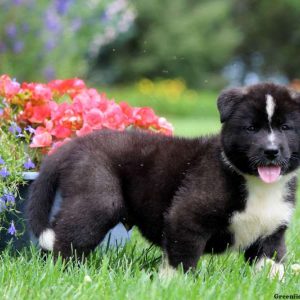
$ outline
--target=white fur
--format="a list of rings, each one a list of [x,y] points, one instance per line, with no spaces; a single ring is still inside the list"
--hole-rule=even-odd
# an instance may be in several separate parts
[[[229,229],[234,235],[235,243],[234,241],[233,249],[245,249],[258,239],[258,238],[267,236],[275,232],[278,227],[285,224],[288,224],[291,218],[293,210],[293,205],[289,202],[285,201],[285,198],[288,194],[287,182],[292,178],[292,175],[281,177],[277,182],[269,184],[265,183],[255,176],[246,176],[245,175],[248,193],[245,210],[236,213],[232,216]]]
[[[162,261],[162,263],[159,269],[159,278],[162,280],[168,280],[173,278],[176,274],[176,269],[174,268],[170,265],[166,254],[163,254]]]
[[[274,99],[271,95],[267,94],[266,97],[266,110],[268,118],[270,130],[271,132],[268,136],[268,140],[273,147],[275,144],[276,137],[273,131],[271,126],[272,118],[274,114],[275,108],[275,103]]]
[[[269,278],[271,278],[271,279],[277,276],[278,274],[278,278],[281,280],[283,279],[285,271],[284,269],[284,265],[281,263],[277,263],[273,260],[269,258],[264,257],[257,262],[255,266],[256,270],[259,271],[263,270],[265,267],[272,266],[270,267]]]
[[[272,118],[275,110],[275,103],[273,97],[271,95],[267,94],[266,97],[266,111],[268,116],[268,120],[271,125]]]
[[[271,128],[271,132],[268,136],[268,140],[273,147],[275,145],[276,137],[272,129]]]
[[[44,249],[45,250],[52,251],[54,246],[55,240],[55,232],[51,229],[47,228],[49,229],[44,230],[39,237],[39,243],[40,247]]]

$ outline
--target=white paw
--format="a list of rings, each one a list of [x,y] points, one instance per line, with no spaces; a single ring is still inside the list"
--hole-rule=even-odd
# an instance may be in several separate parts
[[[284,269],[284,265],[280,263],[276,263],[274,260],[267,258],[262,258],[264,259],[260,259],[256,264],[256,270],[261,271],[262,269],[266,267],[270,267],[269,276],[270,279],[272,279],[278,276],[279,280],[283,280],[285,271]]]
[[[160,279],[165,280],[165,279],[169,280],[173,278],[176,274],[177,271],[173,267],[164,265],[165,266],[161,266],[159,270],[159,274],[158,275]]]
[[[294,274],[299,275],[300,275],[300,264],[294,264],[290,266],[292,267],[291,268]]]
[[[39,244],[41,248],[45,250],[52,251],[54,246],[55,240],[55,233],[52,229],[48,228],[49,229],[45,229],[40,235],[39,238]]]

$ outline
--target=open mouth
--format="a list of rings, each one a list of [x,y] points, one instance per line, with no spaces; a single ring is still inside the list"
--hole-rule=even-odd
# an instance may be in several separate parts
[[[273,165],[274,166],[260,166],[256,169],[258,169],[258,173],[261,180],[266,183],[272,183],[278,181],[279,178],[281,173],[281,168],[282,167]]]

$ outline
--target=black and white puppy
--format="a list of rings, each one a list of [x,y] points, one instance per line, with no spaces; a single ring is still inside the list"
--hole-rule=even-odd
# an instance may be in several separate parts
[[[244,250],[245,259],[261,268],[267,260],[272,260],[272,272],[282,277],[283,269],[281,262],[286,253],[284,235],[291,218],[295,204],[296,172],[300,163],[300,98],[282,86],[271,84],[259,84],[225,91],[218,98],[218,107],[223,125],[221,134],[216,136],[190,139],[131,131],[124,132],[98,131],[83,137],[77,138],[62,147],[44,160],[39,176],[32,185],[27,210],[30,227],[39,240],[40,246],[68,258],[74,249],[80,254],[85,254],[96,247],[108,231],[119,222],[131,226],[136,225],[147,239],[163,248],[170,266],[175,267],[181,264],[186,271],[195,266],[203,253],[221,253],[228,248]],[[61,191],[63,199],[60,210],[50,223],[49,216],[57,188]]]

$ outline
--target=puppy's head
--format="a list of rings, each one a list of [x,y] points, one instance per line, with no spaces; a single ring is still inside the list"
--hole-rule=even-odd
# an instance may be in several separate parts
[[[300,164],[300,96],[291,92],[283,86],[273,84],[265,83],[242,88],[232,89],[222,92],[218,99],[218,107],[223,125],[222,130],[222,145],[225,156],[234,167],[240,172],[244,174],[259,176],[261,180],[267,183],[271,183],[279,180],[281,176],[289,173],[297,169]]]

